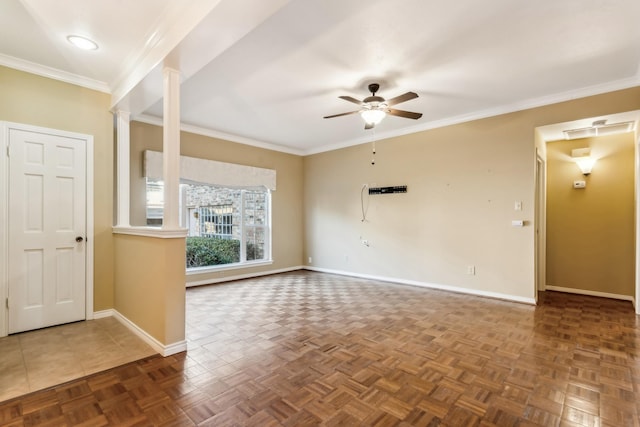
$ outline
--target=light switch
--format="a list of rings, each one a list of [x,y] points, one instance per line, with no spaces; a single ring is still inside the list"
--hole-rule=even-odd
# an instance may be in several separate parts
[[[515,211],[521,211],[522,209],[522,202],[520,201],[515,201],[514,208]]]

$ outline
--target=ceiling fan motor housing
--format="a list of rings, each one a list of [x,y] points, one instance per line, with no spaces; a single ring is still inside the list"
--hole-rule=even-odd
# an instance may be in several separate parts
[[[377,96],[370,96],[366,98],[363,101],[364,104],[374,103],[377,104],[381,104],[385,102],[385,99],[381,97]]]
[[[372,96],[367,97],[363,100],[363,104],[369,104],[364,106],[373,109],[381,107],[382,108],[386,107],[386,100],[382,97],[375,95],[379,88],[379,83],[372,83],[368,85],[369,92],[372,92]]]

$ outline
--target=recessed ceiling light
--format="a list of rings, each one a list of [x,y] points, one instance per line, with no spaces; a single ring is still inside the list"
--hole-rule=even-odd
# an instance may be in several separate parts
[[[79,48],[85,50],[97,50],[99,46],[95,42],[85,37],[76,35],[71,35],[66,38],[70,43]]]

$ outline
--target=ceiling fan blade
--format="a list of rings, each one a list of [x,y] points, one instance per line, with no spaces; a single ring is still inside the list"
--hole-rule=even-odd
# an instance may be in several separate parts
[[[349,112],[332,115],[326,116],[324,117],[325,119],[332,118],[349,115],[359,113],[359,111],[353,111]]]
[[[362,105],[363,103],[363,102],[354,98],[350,96],[340,96],[338,97],[349,102],[351,102],[358,105]]]
[[[364,129],[366,130],[371,129],[375,127],[375,124],[373,123],[365,123],[365,125]]]
[[[414,92],[408,92],[406,93],[390,99],[386,101],[387,106],[392,106],[418,97],[418,94]]]
[[[414,119],[418,119],[422,117],[422,113],[418,113],[401,110],[393,109],[389,109],[387,112],[388,114],[405,118]]]

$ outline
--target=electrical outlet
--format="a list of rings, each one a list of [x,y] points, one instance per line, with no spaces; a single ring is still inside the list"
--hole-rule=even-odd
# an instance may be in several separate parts
[[[475,275],[475,266],[473,265],[468,265],[467,268],[467,274],[470,275]]]
[[[308,258],[308,263],[311,264],[312,264],[312,258],[310,255]]]

